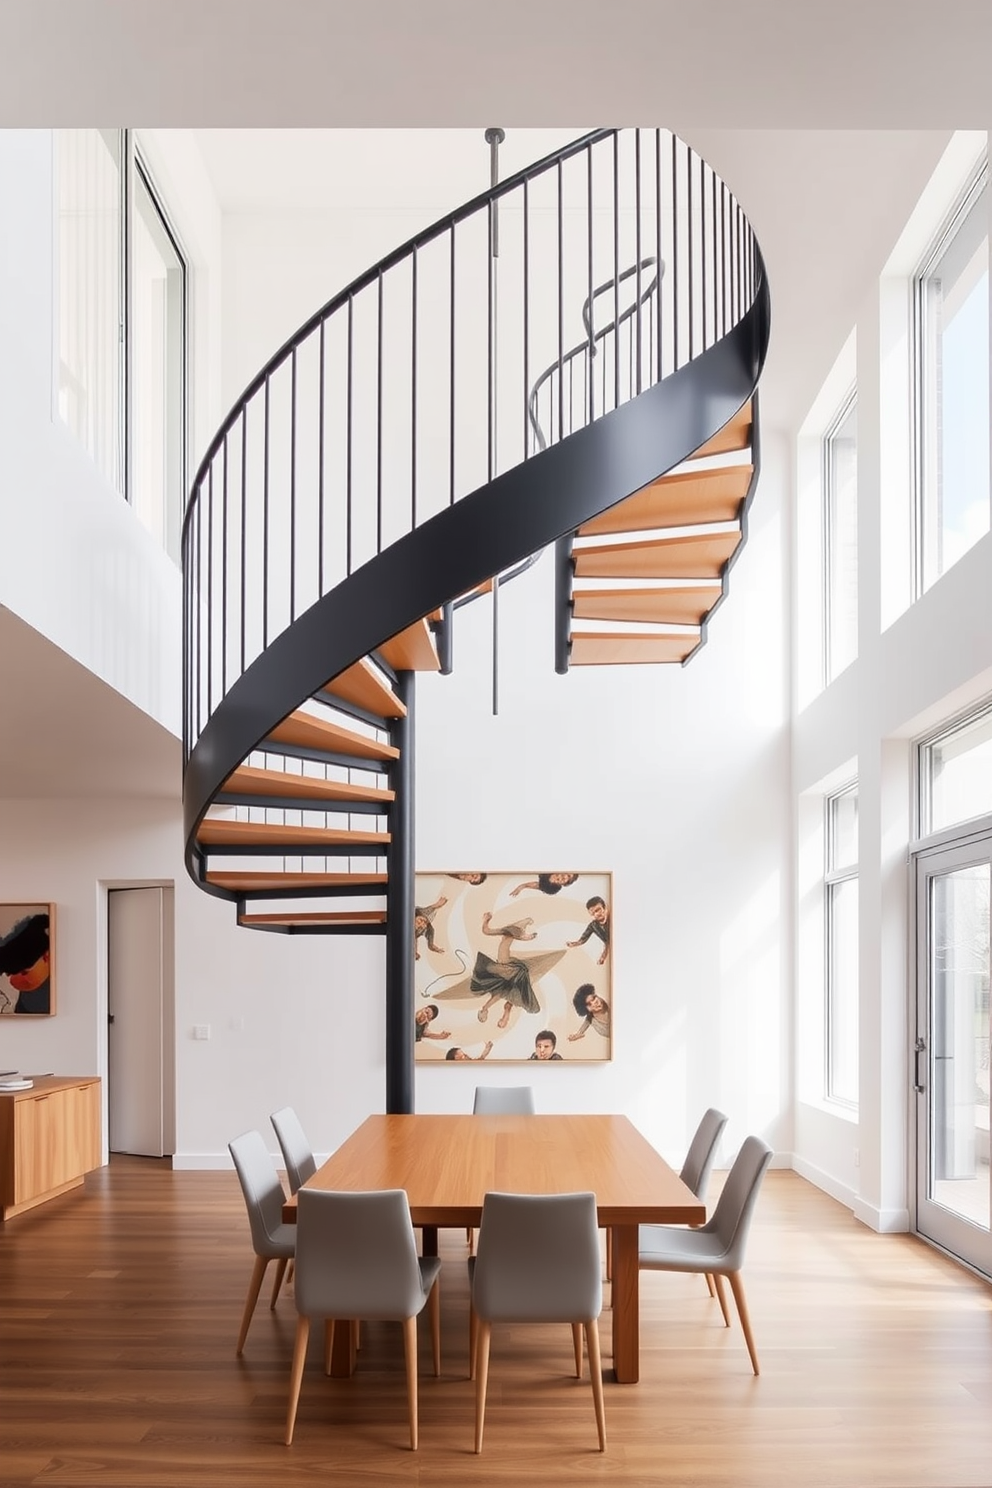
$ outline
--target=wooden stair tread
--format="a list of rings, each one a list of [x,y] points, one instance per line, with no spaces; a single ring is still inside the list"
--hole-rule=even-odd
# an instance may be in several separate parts
[[[336,723],[297,710],[273,729],[267,737],[273,743],[294,748],[319,750],[328,753],[384,762],[399,759],[399,750],[392,745],[361,734]],[[265,749],[264,740],[258,748]]]
[[[216,819],[208,818],[201,822],[196,839],[202,846],[263,846],[269,844],[279,848],[311,846],[318,850],[322,845],[335,846],[352,844],[356,846],[381,845],[384,852],[390,841],[390,833],[377,833],[319,826],[304,826]]]
[[[739,531],[654,539],[644,542],[574,548],[576,578],[686,578],[693,579],[720,578],[724,566],[739,544],[741,535]]]
[[[747,401],[727,424],[720,430],[704,445],[694,452],[692,459],[697,459],[713,455],[739,451],[750,447],[752,436],[753,414],[751,399]]]
[[[271,796],[318,801],[322,800],[389,803],[396,798],[392,790],[282,771],[261,769],[242,765],[229,776],[217,799],[221,800],[228,794]]]
[[[266,924],[273,925],[301,925],[386,924],[386,912],[382,910],[354,911],[343,910],[295,913],[244,913],[239,916],[239,923],[246,926]]]
[[[737,520],[753,474],[753,466],[743,465],[686,472],[663,476],[578,528],[579,536],[607,534]]]
[[[208,884],[236,894],[251,894],[261,896],[268,892],[279,892],[292,889],[307,890],[354,888],[356,893],[376,894],[385,890],[388,880],[387,874],[352,873],[291,872],[285,873],[211,870],[205,875]]]
[[[581,633],[572,635],[569,665],[653,664],[680,662],[699,644],[699,634],[603,634]]]
[[[398,718],[406,715],[406,707],[394,693],[386,680],[368,659],[362,658],[326,683],[322,691],[383,718]]]
[[[428,620],[424,618],[391,638],[378,648],[383,658],[394,670],[427,671],[438,671],[440,667],[435,641]]]
[[[699,625],[722,594],[722,589],[713,585],[663,588],[608,590],[576,590],[573,595],[573,615],[575,619],[592,620],[637,621],[667,624],[686,624]]]

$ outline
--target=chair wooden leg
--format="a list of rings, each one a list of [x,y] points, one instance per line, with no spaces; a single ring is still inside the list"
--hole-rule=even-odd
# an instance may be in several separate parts
[[[712,1275],[709,1273],[705,1273],[705,1278],[708,1290],[708,1293],[711,1298],[716,1295],[715,1288]]]
[[[723,1276],[719,1273],[713,1273],[713,1277],[716,1289],[717,1298],[719,1302],[723,1316],[725,1326],[729,1328],[731,1326],[731,1322],[728,1310],[725,1291],[723,1284]]]
[[[324,1365],[325,1375],[331,1376],[332,1360],[335,1331],[335,1322],[334,1318],[327,1318],[324,1325]]]
[[[582,1378],[582,1324],[573,1322],[572,1326],[573,1344],[575,1363],[576,1378]]]
[[[471,1255],[475,1253],[475,1231],[473,1227],[466,1227],[466,1238],[469,1249],[469,1254]]]
[[[268,1262],[268,1258],[256,1255],[252,1276],[250,1282],[235,1353],[239,1356],[242,1354],[249,1327],[257,1301]]]
[[[288,1262],[287,1258],[279,1258],[277,1262],[274,1283],[270,1303],[270,1310],[274,1310],[285,1275],[287,1270]]]
[[[295,1260],[291,1259],[289,1261],[285,1279],[287,1285],[293,1280],[295,1273]]]
[[[470,1299],[469,1324],[469,1379],[475,1379],[476,1375],[477,1327],[477,1315]]]
[[[595,1318],[585,1324],[586,1344],[588,1353],[600,1451],[605,1453],[606,1447],[605,1405],[604,1399],[598,1319]]]
[[[427,1303],[431,1335],[433,1362],[435,1377],[439,1377],[441,1372],[440,1363],[440,1309],[439,1278],[435,1278]]]
[[[353,1353],[357,1354],[361,1347],[361,1319],[350,1319],[350,1332],[351,1348]]]
[[[419,1434],[418,1425],[418,1372],[417,1349],[417,1315],[403,1320],[406,1363],[408,1403],[411,1450],[416,1451],[418,1447]]]
[[[606,1245],[605,1268],[606,1280],[612,1281],[613,1263],[613,1234],[612,1227],[606,1227]]]
[[[482,1447],[488,1376],[491,1335],[491,1323],[486,1320],[479,1320],[477,1324],[477,1341],[475,1366],[476,1382],[476,1412],[475,1453],[481,1453]]]
[[[740,1271],[727,1273],[737,1307],[754,1374],[759,1375],[760,1371],[757,1358]]]
[[[309,1334],[309,1318],[300,1314],[298,1318],[293,1358],[291,1367],[289,1400],[287,1414],[285,1440],[287,1446],[292,1444]]]

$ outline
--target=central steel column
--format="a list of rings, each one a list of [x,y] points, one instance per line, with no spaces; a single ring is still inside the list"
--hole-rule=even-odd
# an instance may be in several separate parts
[[[386,1110],[388,1114],[406,1114],[414,1111],[414,859],[415,827],[414,796],[415,672],[399,672],[395,692],[406,708],[406,715],[395,722],[391,731],[392,741],[400,752],[390,772],[390,785],[396,794],[390,813],[391,842],[387,854],[386,1008]]]

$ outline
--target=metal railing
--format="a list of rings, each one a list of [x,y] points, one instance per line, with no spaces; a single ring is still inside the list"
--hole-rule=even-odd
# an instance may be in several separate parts
[[[744,318],[756,295],[761,261],[751,228],[727,186],[686,144],[666,130],[598,130],[494,187],[416,236],[368,270],[312,316],[251,381],[218,430],[195,477],[183,525],[184,615],[184,759],[230,690],[272,641],[331,590],[406,534],[489,482],[645,391],[718,342]],[[609,321],[596,329],[597,304]],[[498,215],[499,254],[492,253]]]

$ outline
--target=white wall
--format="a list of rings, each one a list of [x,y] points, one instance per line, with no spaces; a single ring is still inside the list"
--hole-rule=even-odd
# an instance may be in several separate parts
[[[57,416],[53,392],[54,197],[51,132],[42,130],[0,130],[0,199],[6,204],[0,244],[0,587],[3,604],[175,733],[179,732],[180,626],[180,575],[124,501],[109,486]]]
[[[922,204],[861,306],[857,321],[858,442],[859,652],[857,662],[806,704],[809,687],[797,685],[798,710],[792,724],[792,781],[798,802],[796,850],[798,950],[796,970],[798,1083],[795,1118],[795,1166],[877,1229],[904,1230],[910,1223],[912,1122],[908,1074],[915,1013],[911,986],[909,852],[914,833],[912,738],[990,691],[992,660],[992,534],[984,537],[914,604],[909,605],[909,355],[907,278],[957,190],[976,151],[975,135],[953,139],[942,163],[943,184],[925,189]],[[823,972],[815,947],[817,873],[822,879],[822,858],[814,865],[818,813],[811,801],[845,768],[859,775],[860,979],[860,1101],[856,1114],[822,1099],[822,1064],[808,1045],[822,1034]],[[798,628],[810,622],[801,591],[812,580],[809,552],[796,547],[794,611]],[[800,500],[817,501],[817,491],[799,481]],[[810,654],[808,634],[796,650],[797,659]],[[808,526],[809,513],[800,511],[797,532]]]

